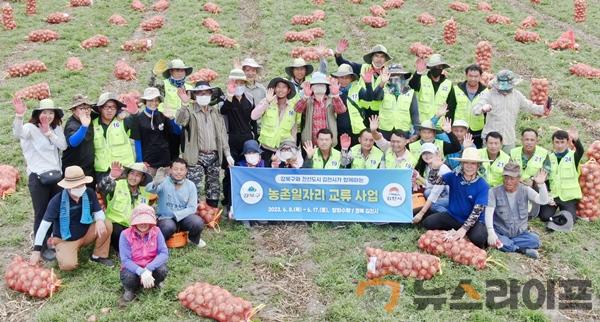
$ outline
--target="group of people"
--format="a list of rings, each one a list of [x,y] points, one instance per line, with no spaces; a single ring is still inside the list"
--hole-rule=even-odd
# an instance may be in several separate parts
[[[481,84],[482,69],[476,64],[465,68],[465,81],[453,84],[444,71],[450,67],[438,53],[425,60],[418,58],[414,74],[395,62],[383,45],[377,45],[363,56],[364,63],[351,62],[342,56],[349,46],[348,40],[339,40],[334,53],[338,69],[328,76],[324,48],[318,71],[299,57],[284,69],[286,76],[272,78],[265,87],[258,81],[263,66],[248,57],[230,71],[225,91],[204,81],[191,84],[186,80],[193,70],[180,59],[171,60],[162,75],[153,75],[139,100],[106,92],[91,102],[83,93],[73,98],[68,119],[62,128],[63,110],[50,99],[42,99],[24,124],[25,104],[14,98],[15,118],[12,131],[20,141],[27,167],[28,183],[33,205],[35,244],[31,262],[56,258],[62,270],[76,269],[81,246],[96,243],[90,260],[109,266],[115,265],[109,258],[110,246],[119,254],[125,301],[131,301],[139,287],[159,287],[166,276],[168,252],[165,242],[177,231],[187,231],[190,243],[202,248],[207,244],[200,238],[204,223],[195,213],[201,193],[211,209],[222,205],[232,217],[229,166],[332,169],[412,169],[414,192],[423,191],[428,200],[413,219],[428,229],[449,229],[447,239],[468,238],[482,249],[488,245],[537,257],[539,238],[528,230],[531,204],[542,205],[538,215],[553,229],[561,230],[574,223],[576,201],[581,197],[577,168],[584,151],[576,131],[555,131],[551,152],[538,145],[538,134],[533,128],[522,131],[522,146],[517,147],[515,130],[519,111],[548,116],[551,105],[535,105],[514,87],[520,79],[510,71],[502,69],[488,85]]]

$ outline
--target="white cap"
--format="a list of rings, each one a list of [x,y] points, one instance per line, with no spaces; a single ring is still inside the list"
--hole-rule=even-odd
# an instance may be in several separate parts
[[[463,120],[457,119],[459,120],[454,120],[452,127],[465,127],[467,130],[469,127],[468,123],[464,120]]]
[[[435,144],[431,143],[424,143],[421,148],[421,154],[425,153],[426,152],[434,153],[434,154],[439,152],[438,148]]]

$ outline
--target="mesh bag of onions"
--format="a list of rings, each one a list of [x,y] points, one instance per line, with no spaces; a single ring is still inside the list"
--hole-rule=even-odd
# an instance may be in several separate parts
[[[371,279],[380,277],[391,274],[407,277],[412,277],[421,280],[428,280],[437,274],[441,272],[441,262],[438,257],[431,255],[418,253],[414,252],[410,253],[402,252],[389,252],[376,248],[366,247],[367,263],[367,278]]]
[[[31,265],[20,256],[15,256],[12,261],[7,267],[5,274],[5,281],[9,288],[19,292],[24,293],[37,298],[44,298],[51,297],[58,289],[61,283],[57,276],[52,269],[49,269]]]
[[[2,164],[4,165],[0,165],[0,198],[4,198],[6,196],[15,192],[16,190],[16,185],[19,179],[19,173],[18,169],[12,166]]]
[[[205,201],[202,201],[197,207],[196,214],[201,217],[204,223],[210,228],[214,229],[219,230],[219,223],[221,219],[222,209],[214,208],[207,205]]]
[[[592,220],[596,220],[600,218],[600,165],[597,160],[600,160],[600,139],[593,142],[588,150],[587,154],[590,160],[581,166],[581,174],[579,178],[579,182],[581,187],[583,197],[577,205],[577,216],[584,219]]]
[[[220,322],[229,322],[250,321],[251,318],[262,306],[253,309],[251,303],[241,298],[234,296],[225,289],[206,283],[198,282],[189,286],[184,290],[178,294],[178,299],[183,306],[193,311],[197,314],[204,317],[208,317]]]

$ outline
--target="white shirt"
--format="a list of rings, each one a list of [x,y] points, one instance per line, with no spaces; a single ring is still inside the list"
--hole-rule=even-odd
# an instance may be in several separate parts
[[[56,170],[61,170],[62,166],[61,161],[61,152],[68,148],[62,127],[58,126],[51,130],[53,134],[49,137],[45,136],[37,126],[31,123],[23,124],[23,117],[15,117],[13,124],[13,134],[16,138],[20,139],[20,143],[27,166],[27,174],[33,173],[40,174],[47,171]]]

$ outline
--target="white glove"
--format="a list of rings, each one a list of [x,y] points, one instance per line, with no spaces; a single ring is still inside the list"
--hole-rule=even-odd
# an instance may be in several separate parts
[[[169,168],[165,167],[162,167],[157,170],[155,175],[153,179],[153,183],[155,186],[155,187],[161,184],[166,178],[169,174]]]
[[[226,158],[227,162],[230,167],[233,166],[234,166],[235,162],[236,161],[232,158],[234,157],[228,156]]]
[[[490,247],[497,247],[496,245],[498,241],[498,237],[496,233],[492,230],[488,230],[488,235],[487,240],[489,248]]]
[[[142,274],[141,277],[141,282],[144,288],[150,288],[154,287],[154,277],[152,276],[152,272],[146,269]]]

